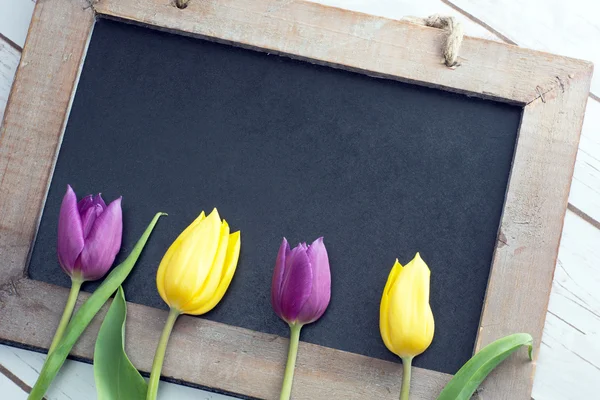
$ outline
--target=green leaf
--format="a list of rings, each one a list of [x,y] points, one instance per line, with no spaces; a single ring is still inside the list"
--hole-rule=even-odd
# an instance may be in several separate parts
[[[29,395],[28,400],[40,400],[44,395],[57,374],[75,343],[97,313],[128,276],[134,266],[150,235],[160,216],[167,215],[164,213],[157,213],[154,217],[126,260],[112,270],[101,285],[96,290],[83,304],[73,317],[67,326],[63,337],[53,352],[49,354],[43,366],[37,381]]]
[[[448,383],[437,398],[437,400],[469,400],[477,388],[490,372],[511,354],[523,345],[529,346],[528,353],[530,360],[532,359],[532,346],[533,340],[530,334],[524,333],[517,333],[497,340],[486,346],[467,361]]]
[[[97,337],[94,354],[94,373],[98,400],[142,400],[146,399],[147,385],[144,379],[128,358],[125,352],[124,343],[127,308],[122,287],[119,288],[105,317]]]

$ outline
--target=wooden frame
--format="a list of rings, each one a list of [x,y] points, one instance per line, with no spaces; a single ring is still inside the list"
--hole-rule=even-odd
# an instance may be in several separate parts
[[[504,335],[516,332],[532,333],[536,351],[540,344],[592,70],[590,63],[479,39],[466,37],[461,50],[461,67],[451,71],[440,62],[444,33],[439,30],[323,6],[301,0],[192,0],[186,10],[177,9],[170,0],[99,0],[90,5],[84,0],[55,0],[37,3],[0,134],[0,340],[40,349],[48,348],[67,295],[67,289],[27,279],[27,265],[89,38],[97,16],[124,20],[178,33],[257,49],[378,76],[521,105],[524,110],[475,350]],[[276,398],[280,386],[286,354],[287,339],[196,318],[182,317],[174,333],[162,374],[168,378],[256,398]],[[293,395],[294,399],[396,399],[399,392],[401,365],[301,342]],[[154,349],[167,312],[129,303],[127,349],[136,367],[149,372]],[[524,352],[510,358],[484,382],[485,399],[529,399],[535,363],[527,362]],[[451,376],[428,370],[414,369],[412,399],[434,399]],[[73,357],[91,359],[101,316],[95,320],[72,351]]]

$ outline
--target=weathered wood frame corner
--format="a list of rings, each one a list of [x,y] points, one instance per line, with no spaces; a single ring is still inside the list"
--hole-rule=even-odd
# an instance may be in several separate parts
[[[91,5],[84,0],[56,0],[37,3],[0,134],[0,340],[41,349],[49,347],[68,290],[26,278],[28,262],[87,45],[96,17],[114,18],[190,36],[200,37],[421,85],[522,105],[524,110],[475,349],[514,331],[532,333],[536,350],[540,344],[592,70],[590,63],[484,40],[466,37],[461,50],[461,67],[451,71],[440,62],[440,47],[444,40],[443,31],[324,6],[300,0],[194,0],[182,11],[169,0],[100,0]],[[175,331],[163,372],[166,377],[256,398],[276,398],[282,376],[287,339],[195,318],[183,318]],[[294,399],[395,399],[399,390],[400,365],[302,342],[295,380]],[[165,318],[164,311],[130,303],[127,349],[135,365],[145,372],[151,368],[153,351]],[[486,399],[529,399],[535,363],[526,362],[524,353],[512,357],[484,382]],[[414,399],[434,399],[450,376],[438,372],[416,369],[413,380]],[[97,318],[73,350],[74,356],[91,360],[99,322]]]

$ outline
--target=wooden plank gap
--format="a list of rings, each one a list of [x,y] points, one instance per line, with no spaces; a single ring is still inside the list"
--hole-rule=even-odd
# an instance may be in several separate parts
[[[14,374],[4,366],[0,363],[0,373],[10,380],[11,381],[17,386],[25,392],[30,393],[32,389],[31,387],[17,376]],[[45,396],[44,399],[46,399]]]
[[[22,47],[21,47],[7,37],[1,33],[0,34],[0,40],[4,41],[5,42],[14,49],[18,51],[18,52],[22,52]]]
[[[504,41],[505,43],[513,45],[519,45],[483,21],[479,19],[473,15],[462,9],[448,0],[441,0],[441,2],[447,5],[467,18],[477,24],[483,27]]]
[[[580,209],[575,206],[571,203],[568,203],[568,205],[567,209],[569,210],[578,216],[591,225],[600,230],[600,221],[598,221]]]

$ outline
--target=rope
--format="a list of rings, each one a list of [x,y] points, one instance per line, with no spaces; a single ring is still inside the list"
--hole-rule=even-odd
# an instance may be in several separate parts
[[[426,18],[412,17],[403,18],[407,21],[416,24],[445,30],[447,32],[447,36],[443,51],[444,61],[445,65],[451,68],[455,68],[461,64],[458,61],[458,54],[463,38],[463,29],[462,24],[453,17],[449,16],[442,16],[435,14]]]

